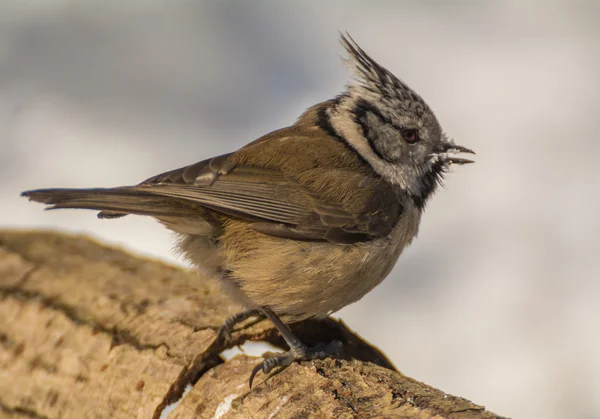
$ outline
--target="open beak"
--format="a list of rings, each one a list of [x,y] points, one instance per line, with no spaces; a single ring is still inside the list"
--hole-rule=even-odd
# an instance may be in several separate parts
[[[474,163],[474,161],[472,160],[454,156],[450,154],[463,153],[476,154],[475,152],[465,147],[458,145],[454,144],[453,140],[449,138],[444,136],[442,139],[434,149],[432,153],[442,156],[445,161],[452,164],[464,165],[465,164]]]

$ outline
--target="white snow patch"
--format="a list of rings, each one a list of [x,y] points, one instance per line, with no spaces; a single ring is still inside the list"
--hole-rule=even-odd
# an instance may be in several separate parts
[[[225,399],[218,405],[214,415],[212,419],[219,419],[228,412],[231,408],[233,400],[237,397],[238,393],[234,393],[225,397]]]
[[[167,419],[169,414],[174,410],[185,396],[192,388],[192,387],[189,383],[184,390],[184,391],[180,399],[168,405],[163,409],[159,418],[160,419]]]
[[[247,341],[242,345],[227,349],[221,352],[220,355],[225,361],[228,361],[234,357],[239,354],[245,354],[251,356],[261,357],[263,353],[268,351],[273,352],[281,352],[282,349],[271,344],[267,342],[257,342]]]

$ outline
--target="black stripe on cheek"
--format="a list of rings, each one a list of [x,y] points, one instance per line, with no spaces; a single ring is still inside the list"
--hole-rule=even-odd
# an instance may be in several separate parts
[[[419,195],[413,194],[411,196],[416,207],[423,210],[429,199],[430,199],[437,188],[441,183],[443,179],[446,167],[444,162],[438,160],[423,177],[421,183],[421,191]]]
[[[370,127],[367,120],[367,113],[372,113],[378,118],[382,120],[382,122],[387,123],[386,121],[379,111],[366,101],[362,100],[356,104],[356,106],[353,111],[354,113],[354,121],[361,129],[363,135],[367,140],[372,150],[379,159],[392,163],[389,159],[382,155],[376,146],[374,140]]]

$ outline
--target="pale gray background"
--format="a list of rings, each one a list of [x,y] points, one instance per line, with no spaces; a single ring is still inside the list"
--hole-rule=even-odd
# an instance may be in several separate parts
[[[600,2],[566,1],[459,1],[383,2],[379,1],[239,2],[45,0],[22,2],[0,2],[0,226],[15,228],[45,227],[86,233],[142,254],[173,260],[169,233],[150,219],[130,217],[112,221],[97,220],[93,212],[47,212],[17,196],[22,189],[56,186],[106,186],[134,183],[156,173],[229,151],[271,130],[291,123],[307,106],[339,93],[349,75],[339,59],[338,30],[348,30],[371,55],[407,82],[430,103],[448,134],[477,151],[477,164],[455,169],[428,207],[418,239],[405,253],[389,278],[363,300],[338,313],[351,327],[386,352],[401,371],[447,391],[472,399],[497,412],[517,418],[600,418],[600,271],[597,259],[600,248],[599,101],[600,49]]]

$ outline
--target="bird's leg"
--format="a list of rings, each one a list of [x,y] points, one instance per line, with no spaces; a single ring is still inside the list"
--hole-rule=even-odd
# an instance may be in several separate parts
[[[219,328],[217,336],[216,341],[219,346],[223,346],[229,338],[234,326],[239,323],[251,317],[255,317],[263,319],[267,316],[259,309],[250,309],[245,311],[237,313],[227,318],[221,327]]]
[[[252,388],[252,383],[256,374],[260,371],[267,375],[274,367],[285,367],[296,361],[327,358],[325,357],[335,354],[341,349],[343,343],[335,340],[326,345],[318,345],[314,347],[309,347],[303,343],[294,335],[292,331],[274,312],[267,308],[263,308],[264,315],[273,323],[289,346],[290,350],[280,354],[271,354],[265,357],[262,362],[255,367],[252,372],[249,381],[250,388]]]

